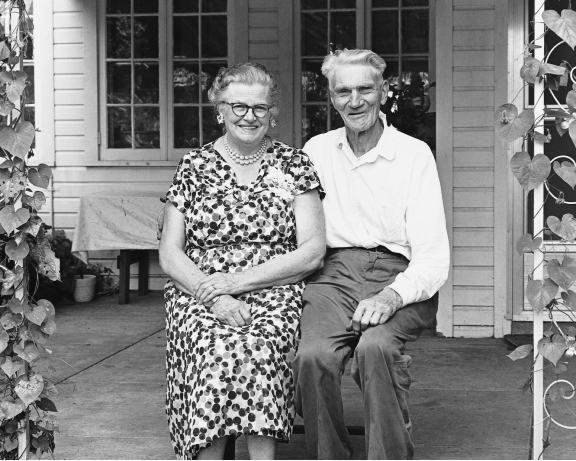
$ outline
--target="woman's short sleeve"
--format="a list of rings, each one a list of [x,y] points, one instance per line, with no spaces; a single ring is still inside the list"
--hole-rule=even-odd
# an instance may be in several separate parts
[[[300,150],[296,150],[292,157],[287,169],[287,173],[291,174],[294,178],[295,194],[298,195],[313,189],[317,188],[321,200],[325,198],[325,193],[323,189],[319,178],[314,166],[307,154]]]
[[[190,208],[192,201],[195,188],[193,183],[192,172],[193,166],[190,154],[186,154],[181,160],[177,168],[171,185],[166,195],[166,199],[170,201],[180,212],[184,213]]]

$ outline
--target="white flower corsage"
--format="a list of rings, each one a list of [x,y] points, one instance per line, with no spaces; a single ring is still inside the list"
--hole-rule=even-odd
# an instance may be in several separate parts
[[[290,202],[294,200],[295,191],[296,189],[293,178],[289,175],[283,173],[278,169],[274,167],[269,167],[267,177],[269,181],[270,188],[274,193],[285,201]]]

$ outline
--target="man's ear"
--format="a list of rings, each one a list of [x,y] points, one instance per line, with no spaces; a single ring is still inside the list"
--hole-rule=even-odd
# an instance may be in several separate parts
[[[384,105],[388,97],[389,87],[389,82],[386,80],[385,79],[382,85],[382,90],[381,105]]]

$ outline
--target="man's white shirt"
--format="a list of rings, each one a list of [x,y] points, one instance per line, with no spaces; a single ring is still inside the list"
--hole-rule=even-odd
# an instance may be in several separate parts
[[[317,171],[326,194],[323,204],[326,220],[327,244],[330,248],[353,247],[373,248],[380,245],[386,246],[390,251],[402,254],[410,261],[408,268],[397,276],[391,286],[402,298],[404,305],[428,299],[439,290],[447,278],[450,262],[449,247],[440,184],[434,158],[428,146],[423,142],[387,126],[385,116],[381,112],[380,117],[384,124],[384,131],[376,147],[357,159],[348,143],[344,127],[311,138],[303,149],[310,157]]]

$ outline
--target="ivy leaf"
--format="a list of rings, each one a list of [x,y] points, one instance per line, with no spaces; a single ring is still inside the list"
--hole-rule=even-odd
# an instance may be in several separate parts
[[[46,202],[46,198],[43,192],[37,190],[32,197],[26,194],[22,194],[22,204],[29,206],[38,212]]]
[[[7,348],[9,343],[10,337],[6,331],[4,330],[0,330],[0,352],[2,352]]]
[[[0,180],[0,191],[2,194],[11,198],[15,196],[20,192],[26,188],[27,184],[27,180],[25,174],[21,172],[15,172],[7,178],[3,177]]]
[[[24,308],[26,304],[25,302],[20,300],[20,299],[14,297],[9,300],[7,305],[11,312],[15,313],[16,314],[23,314]]]
[[[35,360],[39,357],[38,349],[34,344],[30,342],[23,347],[19,344],[16,344],[13,349],[14,353],[27,362],[31,362]]]
[[[561,363],[554,366],[550,369],[552,373],[557,375],[563,373],[567,371],[567,367],[563,364]]]
[[[525,345],[523,345],[518,347],[511,353],[506,356],[510,358],[510,359],[514,361],[525,358],[530,355],[533,349],[533,346],[529,344]]]
[[[571,290],[567,290],[567,291],[561,293],[561,296],[564,302],[565,306],[573,310],[576,310],[576,294],[575,292]]]
[[[531,234],[525,234],[519,238],[516,245],[516,249],[520,255],[528,251],[536,251],[540,246],[542,242],[542,238],[538,237],[534,240]]]
[[[19,314],[14,314],[8,311],[6,311],[1,315],[0,319],[0,323],[5,330],[9,330],[18,326],[22,321],[23,317]]]
[[[570,241],[576,239],[576,221],[572,214],[566,213],[568,214],[564,214],[561,222],[556,216],[549,216],[546,222],[549,229],[555,234],[565,240]]]
[[[30,339],[36,343],[42,345],[46,344],[49,335],[43,332],[40,327],[36,324],[28,324],[28,329],[27,334]]]
[[[541,62],[531,56],[527,56],[521,69],[520,70],[520,75],[523,80],[531,84],[535,84],[538,79],[540,74]]]
[[[34,402],[40,395],[44,386],[44,382],[43,377],[39,374],[34,374],[28,380],[25,376],[21,376],[17,381],[16,385],[14,389],[16,393],[22,400],[27,406]]]
[[[543,281],[539,280],[530,280],[526,287],[526,296],[529,302],[534,309],[536,313],[541,312],[555,297],[558,290],[558,285],[548,278]]]
[[[60,261],[50,247],[50,243],[46,239],[38,243],[32,249],[30,253],[31,257],[37,262],[39,272],[43,275],[54,281],[60,280]]]
[[[4,60],[8,58],[10,55],[10,50],[9,48],[3,40],[1,43],[0,41],[0,60]]]
[[[566,256],[560,265],[558,259],[553,259],[548,262],[547,270],[549,275],[552,280],[565,290],[568,290],[576,279],[576,260]]]
[[[554,161],[553,168],[556,174],[559,176],[573,189],[576,187],[576,165],[571,162],[565,161],[561,163],[558,161]]]
[[[57,409],[53,401],[47,398],[43,397],[36,404],[38,408],[44,411],[55,412],[57,412]]]
[[[41,325],[45,318],[47,314],[46,308],[43,306],[31,306],[29,305],[24,308],[24,315],[28,320],[37,325]]]
[[[25,208],[21,208],[16,211],[13,205],[6,205],[0,212],[0,225],[6,230],[7,234],[9,234],[16,230],[18,227],[27,222],[30,217],[30,212]]]
[[[26,225],[22,228],[22,233],[24,234],[25,233],[29,234],[33,236],[37,236],[40,229],[41,228],[42,220],[39,216],[32,216]]]
[[[511,142],[525,135],[525,133],[529,131],[534,122],[534,114],[533,110],[524,110],[519,116],[517,107],[512,104],[504,104],[497,109],[495,113],[495,129],[503,144]]]
[[[28,179],[34,186],[46,189],[48,187],[50,180],[52,176],[52,171],[48,165],[44,164],[39,164],[38,169],[34,168],[30,168],[28,174]]]
[[[576,91],[574,90],[570,90],[567,94],[566,99],[566,103],[568,107],[570,112],[573,113],[576,109]]]
[[[546,26],[556,33],[559,37],[567,43],[573,48],[576,46],[576,12],[566,9],[561,12],[560,16],[555,10],[547,10],[542,13],[542,18]]]
[[[6,84],[6,95],[11,102],[15,102],[19,101],[21,95],[25,88],[26,84],[27,74],[22,71],[0,71],[0,81],[2,84]]]
[[[558,361],[563,355],[567,348],[566,343],[564,339],[561,335],[553,335],[552,338],[542,338],[538,343],[538,350],[540,354],[556,366]]]
[[[530,132],[530,137],[535,141],[545,143],[549,143],[551,142],[551,138],[550,134],[546,135],[535,131],[531,133]]]
[[[15,106],[12,102],[3,100],[0,100],[0,115],[5,117],[11,114],[11,113]],[[4,43],[2,42],[0,42],[0,43]]]
[[[11,260],[16,261],[20,261],[24,259],[28,254],[30,250],[28,243],[23,239],[18,245],[14,239],[12,239],[6,244],[5,249],[6,254]]]
[[[20,360],[16,359],[14,360],[9,356],[7,356],[5,361],[0,367],[6,374],[6,375],[10,378],[24,366],[24,362]]]
[[[48,335],[52,335],[56,330],[56,323],[52,320],[46,320],[42,325],[40,329],[42,332]]]
[[[535,188],[544,182],[550,174],[551,168],[551,164],[548,158],[542,154],[537,154],[532,160],[527,152],[522,151],[516,153],[512,158],[510,163],[512,172],[522,186],[527,192]]]
[[[25,406],[21,399],[14,400],[14,399],[10,397],[4,397],[0,405],[0,409],[4,414],[6,419],[11,419],[18,415],[25,410]]]
[[[46,321],[53,320],[54,320],[55,316],[55,310],[54,306],[50,301],[43,299],[42,299],[37,302],[37,306],[41,306],[45,308],[46,312]]]

